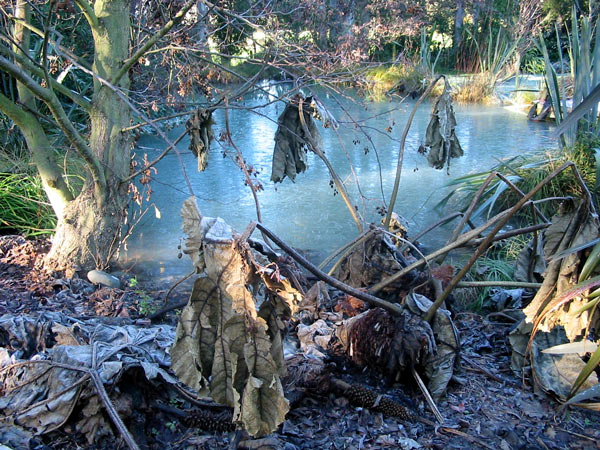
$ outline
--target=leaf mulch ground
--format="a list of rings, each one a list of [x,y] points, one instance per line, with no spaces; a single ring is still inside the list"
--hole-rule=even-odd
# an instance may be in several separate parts
[[[245,448],[306,449],[372,449],[397,448],[466,449],[470,448],[515,449],[600,449],[600,413],[571,408],[559,413],[559,403],[543,393],[535,393],[526,373],[521,379],[511,372],[508,333],[513,325],[507,316],[497,315],[486,317],[469,312],[455,314],[454,319],[461,336],[461,362],[445,397],[438,406],[447,423],[435,428],[417,421],[406,422],[364,409],[351,406],[345,397],[327,396],[307,396],[292,408],[279,431],[262,440],[244,441]],[[26,240],[20,236],[0,237],[0,314],[22,314],[40,311],[58,311],[80,318],[99,316],[110,317],[142,326],[150,321],[143,316],[160,308],[168,288],[143,283],[123,290],[95,287],[85,280],[77,279],[68,280],[40,270],[39,260],[49,248],[46,240]],[[234,433],[212,433],[185,426],[186,420],[166,410],[145,409],[143,421],[134,413],[125,422],[144,449],[231,449]],[[361,383],[404,404],[416,415],[434,421],[420,392],[412,380],[403,380],[404,384],[389,386],[374,374],[362,372],[336,361],[336,376]],[[72,433],[67,423],[61,430],[39,437],[33,448],[44,449],[107,448],[126,448],[119,437],[90,446],[82,436]],[[182,284],[168,299],[176,304],[189,295],[189,285]],[[175,325],[177,317],[172,311],[161,319]]]

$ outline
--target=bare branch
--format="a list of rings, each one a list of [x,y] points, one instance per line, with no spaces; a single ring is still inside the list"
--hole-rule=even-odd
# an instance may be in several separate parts
[[[160,30],[151,37],[141,48],[136,51],[134,55],[127,60],[121,68],[113,80],[111,80],[113,84],[118,85],[119,81],[137,61],[142,56],[163,37],[176,25],[182,21],[188,11],[196,4],[196,0],[191,0],[185,4],[173,18]]]
[[[0,54],[1,54],[8,58],[13,59],[29,73],[36,76],[43,78],[44,76],[43,70],[35,65],[25,56],[19,53],[13,52],[3,45],[0,45]],[[58,92],[64,95],[88,112],[91,106],[90,101],[77,94],[55,80],[51,79],[52,87]]]
[[[17,66],[5,58],[0,55],[0,68],[7,72],[20,82],[36,96],[46,104],[59,125],[69,140],[87,164],[92,176],[98,201],[103,202],[106,194],[106,179],[99,161],[96,157],[83,138],[75,128],[68,118],[60,102],[54,92],[41,86],[26,73]]]

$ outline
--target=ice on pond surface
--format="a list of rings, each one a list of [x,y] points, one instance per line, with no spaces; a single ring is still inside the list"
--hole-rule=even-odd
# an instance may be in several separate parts
[[[357,228],[339,195],[334,195],[328,171],[321,160],[309,152],[307,171],[297,176],[295,184],[289,180],[276,184],[270,181],[272,156],[277,120],[285,105],[280,101],[254,110],[232,109],[228,113],[232,137],[249,165],[259,171],[258,178],[265,190],[258,193],[264,224],[292,246],[313,252],[312,256],[318,260],[356,236]],[[407,139],[401,182],[395,211],[408,220],[410,236],[439,220],[440,215],[431,208],[450,191],[445,186],[452,178],[487,170],[504,158],[543,151],[556,146],[556,141],[550,137],[552,128],[549,124],[528,122],[525,115],[500,106],[455,105],[457,124],[456,132],[465,155],[451,161],[450,174],[429,167],[425,157],[417,152],[424,138],[431,111],[431,103],[425,102],[418,110]],[[326,154],[346,184],[351,198],[369,222],[380,221],[376,208],[383,205],[382,190],[388,202],[394,180],[400,138],[414,101],[364,102],[348,90],[343,96],[317,91],[318,96],[339,123],[339,129],[323,128],[318,121]],[[182,236],[180,210],[184,200],[190,195],[177,154],[171,152],[156,166],[158,173],[153,177],[151,202],[160,210],[160,219],[149,213],[140,222],[130,240],[125,257],[156,274],[172,275],[185,273],[192,266],[187,258],[177,259]],[[211,146],[207,170],[199,174],[195,157],[188,148],[187,137],[177,147],[200,209],[205,216],[221,217],[240,232],[257,216],[251,191],[244,183],[244,175],[229,156],[224,157],[223,152],[234,152],[217,138],[225,129],[224,111],[218,109],[214,114],[214,140]],[[152,160],[168,146],[157,136],[145,135],[138,140],[137,156],[147,153],[148,160]],[[424,241],[431,246],[441,245],[448,236],[436,232]],[[266,103],[264,98],[246,98],[245,106],[254,106]],[[185,130],[183,125],[170,131],[173,140]],[[359,182],[357,186],[350,168],[349,159]]]

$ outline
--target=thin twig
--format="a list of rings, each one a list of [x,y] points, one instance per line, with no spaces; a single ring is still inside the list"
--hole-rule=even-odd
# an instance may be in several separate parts
[[[237,156],[235,160],[236,164],[243,171],[246,181],[246,183],[250,189],[254,200],[257,218],[258,222],[262,222],[262,218],[259,200],[258,199],[257,189],[253,182],[252,178],[242,154],[240,150],[233,140],[229,123],[229,111],[227,101],[225,98],[225,121],[227,141],[235,150]],[[266,244],[271,247],[272,245],[263,233],[263,238]]]
[[[403,162],[404,151],[406,139],[414,117],[418,108],[423,101],[431,92],[437,83],[442,78],[446,79],[444,75],[438,75],[432,82],[418,100],[413,108],[409,117],[403,133],[401,139],[394,185],[386,217],[384,223],[384,228],[388,229],[390,224],[392,214],[395,204],[398,192]]]
[[[153,320],[159,317],[160,317],[168,312],[185,307],[188,304],[189,300],[183,300],[181,301],[176,303],[165,307],[149,316],[148,315],[148,319]]]
[[[346,249],[336,262],[330,269],[327,273],[329,275],[333,275],[349,254],[360,244],[364,242],[374,234],[368,232],[365,234],[363,234],[361,238],[357,240],[350,246]]]
[[[318,268],[322,270],[333,260],[339,255],[348,249],[352,248],[360,242],[364,240],[373,233],[374,229],[372,229],[362,233],[351,241],[347,243],[327,257],[324,261],[319,264]]]
[[[419,375],[413,367],[411,367],[412,374],[415,379],[425,398],[428,404],[434,415],[440,424],[443,424],[445,420],[441,414],[434,400],[425,385],[423,381]]]
[[[167,292],[163,300],[163,305],[167,305],[168,299],[170,295],[179,285],[192,276],[197,273],[195,269],[193,271],[189,273],[175,283],[171,287]]]
[[[515,387],[520,387],[520,385],[510,380],[506,380],[499,377],[469,358],[465,356],[463,352],[460,356],[461,360],[462,360],[470,365],[478,371],[486,375],[490,378],[502,384],[506,384]]]
[[[166,120],[169,120],[175,118],[193,114],[195,112],[193,111],[187,111],[176,113],[169,115],[150,120],[149,122],[143,122],[121,129],[121,132],[125,132],[135,130],[135,129]]]

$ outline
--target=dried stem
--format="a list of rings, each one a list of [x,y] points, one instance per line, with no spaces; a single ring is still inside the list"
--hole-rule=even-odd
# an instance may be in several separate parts
[[[267,235],[270,239],[295,260],[321,280],[334,287],[346,293],[362,300],[374,306],[381,307],[395,314],[401,314],[403,310],[401,306],[389,302],[349,286],[342,282],[324,273],[293,249],[286,244],[263,225],[259,223],[255,226]]]
[[[343,184],[330,162],[314,140],[305,122],[303,110],[303,99],[299,99],[298,103],[299,117],[307,142],[310,148],[325,164],[338,190],[358,228],[359,233],[363,233],[363,226],[355,208],[352,204]]]
[[[425,257],[406,267],[400,271],[388,277],[369,288],[369,293],[375,293],[406,275],[412,270],[418,268],[441,255],[464,245],[483,232],[488,228],[503,218],[508,213],[507,211],[503,211],[479,227],[464,234],[457,238],[457,240],[431,253]]]
[[[567,168],[575,165],[571,162],[567,162],[547,176],[544,180],[537,185],[508,211],[498,222],[494,228],[476,250],[467,263],[451,281],[442,294],[429,309],[424,319],[430,322],[439,307],[465,275],[480,256],[485,252],[496,235],[501,229],[514,215],[521,208],[540,190],[556,176]]]
[[[398,192],[401,175],[405,145],[406,139],[414,117],[418,108],[423,101],[431,92],[437,83],[442,78],[446,79],[444,75],[438,75],[432,82],[418,100],[413,108],[409,117],[403,133],[401,139],[395,180],[391,198],[384,224],[384,228],[388,229],[390,224],[392,214],[395,204]]]

